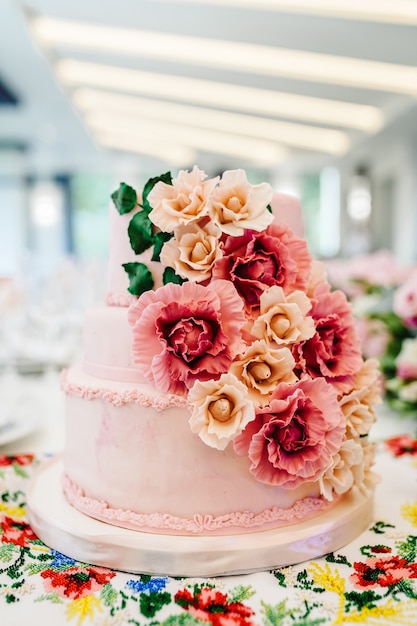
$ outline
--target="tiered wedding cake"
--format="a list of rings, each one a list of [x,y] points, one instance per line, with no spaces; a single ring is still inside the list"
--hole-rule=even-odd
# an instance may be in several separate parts
[[[287,221],[300,228],[301,213],[297,203],[290,204],[287,218],[281,214],[286,198],[274,195],[269,184],[250,185],[243,170],[229,171],[211,180],[196,167],[173,178],[169,173],[149,181],[140,196],[125,183],[113,195],[110,222],[109,291],[106,304],[87,312],[84,328],[84,361],[64,373],[62,382],[66,397],[66,438],[62,476],[66,501],[87,520],[100,520],[100,534],[127,532],[131,546],[137,541],[137,567],[89,556],[97,562],[132,569],[179,574],[208,574],[255,569],[294,562],[340,547],[363,529],[371,518],[373,448],[367,437],[375,417],[373,405],[380,397],[377,364],[362,358],[351,311],[343,292],[331,291],[321,264],[312,260],[305,241],[288,228]],[[155,546],[154,559],[142,560],[144,537]],[[229,554],[225,562],[211,565],[216,553]],[[190,553],[206,563],[190,567]],[[289,545],[299,529],[298,548]],[[247,555],[256,550],[262,560]]]

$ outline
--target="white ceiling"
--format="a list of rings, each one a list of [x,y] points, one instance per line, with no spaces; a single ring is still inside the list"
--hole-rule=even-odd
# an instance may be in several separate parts
[[[194,63],[192,45],[188,46],[189,62],[176,62],[169,58],[162,59],[73,49],[69,46],[54,46],[42,51],[34,42],[28,23],[28,15],[38,14],[58,18],[125,28],[223,40],[308,52],[409,66],[417,71],[417,25],[384,23],[291,12],[239,8],[207,2],[196,3],[154,0],[28,0],[24,3],[13,0],[0,0],[0,79],[20,100],[19,106],[0,106],[0,147],[21,145],[27,148],[22,159],[28,172],[49,172],[101,166],[111,160],[119,165],[134,162],[152,167],[152,159],[147,155],[108,151],[98,146],[71,101],[70,89],[60,85],[54,74],[54,63],[64,57],[152,72],[195,78],[268,90],[376,106],[385,114],[387,127],[404,114],[408,120],[404,133],[417,133],[417,74],[411,77],[413,94],[345,85],[342,71],[338,85],[318,81],[201,66]],[[287,162],[321,165],[339,158],[319,149],[301,149],[296,146],[287,146]],[[246,166],[245,160],[241,163],[236,155],[228,157],[200,150],[195,161],[205,168]],[[348,135],[352,148],[367,140],[368,135],[360,130],[338,128]],[[13,167],[13,153],[3,150],[0,171]],[[314,125],[314,123],[276,116],[278,120]]]

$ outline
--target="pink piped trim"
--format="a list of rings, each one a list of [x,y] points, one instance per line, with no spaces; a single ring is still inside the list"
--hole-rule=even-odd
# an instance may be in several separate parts
[[[174,407],[181,407],[188,406],[186,398],[172,394],[166,394],[156,397],[149,396],[135,389],[123,391],[115,391],[103,386],[96,387],[72,383],[68,381],[68,370],[64,369],[61,374],[61,389],[67,395],[73,396],[89,400],[102,399],[115,406],[122,406],[131,403],[140,405],[144,407],[151,407],[159,411]]]
[[[307,497],[299,500],[291,507],[287,509],[276,507],[272,507],[257,514],[250,511],[234,512],[219,516],[198,514],[194,514],[192,518],[184,518],[165,513],[142,514],[119,508],[113,508],[106,502],[87,497],[82,489],[75,484],[65,473],[62,479],[63,490],[69,503],[86,515],[114,525],[140,531],[150,530],[154,532],[163,531],[167,533],[191,534],[218,533],[233,528],[243,532],[262,527],[275,527],[289,525],[313,516],[330,507],[330,503],[321,498]]]
[[[127,294],[123,294],[115,292],[108,292],[105,297],[105,303],[109,306],[129,307],[132,302],[138,298],[128,293]]]

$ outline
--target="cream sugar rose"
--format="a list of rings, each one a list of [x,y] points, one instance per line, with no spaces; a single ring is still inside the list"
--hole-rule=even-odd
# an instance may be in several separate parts
[[[320,263],[313,261],[304,240],[293,232],[302,230],[299,204],[273,192],[268,183],[250,185],[243,170],[227,171],[220,177],[208,178],[197,166],[174,177],[169,173],[149,180],[140,196],[124,182],[114,194],[110,217],[109,288],[106,304],[87,311],[84,328],[84,361],[63,373],[62,385],[66,395],[66,444],[64,456],[64,490],[67,500],[78,510],[100,520],[137,531],[178,535],[234,535],[295,524],[312,516],[319,516],[353,491],[364,494],[373,490],[373,445],[367,440],[380,390],[377,362],[363,359],[349,304],[341,291],[332,291]]]

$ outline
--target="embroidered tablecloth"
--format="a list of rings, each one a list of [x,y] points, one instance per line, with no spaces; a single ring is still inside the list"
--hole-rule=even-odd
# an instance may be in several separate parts
[[[252,574],[211,579],[172,578],[161,576],[135,575],[78,562],[45,546],[36,536],[27,522],[25,495],[32,471],[42,459],[41,455],[0,456],[0,626],[46,625],[93,626],[139,625],[144,626],[196,626],[203,623],[219,626],[314,626],[330,624],[417,625],[417,440],[408,435],[403,438],[391,438],[378,443],[375,471],[382,477],[376,489],[375,515],[371,526],[353,542],[336,553],[298,565]]]

